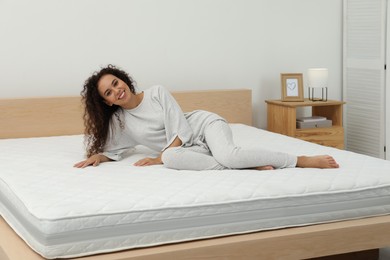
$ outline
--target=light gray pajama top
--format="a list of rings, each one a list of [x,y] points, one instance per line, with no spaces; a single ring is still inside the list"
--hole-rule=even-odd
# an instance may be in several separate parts
[[[123,152],[138,145],[144,145],[157,152],[163,152],[174,140],[177,136],[183,142],[182,146],[185,147],[196,145],[207,147],[204,141],[204,133],[205,127],[215,120],[225,120],[216,114],[205,111],[198,110],[188,113],[183,113],[176,101],[164,87],[160,86],[154,86],[145,90],[143,99],[139,105],[133,109],[119,109],[117,113],[123,125],[123,129],[116,116],[113,115],[107,142],[105,149],[104,155],[113,160],[120,160]]]

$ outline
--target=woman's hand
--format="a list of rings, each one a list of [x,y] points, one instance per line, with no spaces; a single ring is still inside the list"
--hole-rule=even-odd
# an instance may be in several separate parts
[[[152,165],[163,164],[161,158],[161,156],[160,156],[156,158],[150,158],[148,157],[140,160],[133,164],[136,166],[148,166]]]
[[[98,166],[100,163],[105,162],[111,161],[112,160],[102,154],[96,154],[94,155],[93,155],[87,159],[83,161],[79,162],[74,165],[74,167],[79,168],[84,168],[91,165],[94,166]]]
[[[162,152],[159,157],[155,158],[150,158],[148,157],[140,160],[135,163],[134,162],[134,166],[148,166],[152,165],[163,164],[161,157],[162,157]],[[176,136],[176,137],[173,141],[167,148],[173,147],[177,147],[182,145],[182,142],[178,136]]]

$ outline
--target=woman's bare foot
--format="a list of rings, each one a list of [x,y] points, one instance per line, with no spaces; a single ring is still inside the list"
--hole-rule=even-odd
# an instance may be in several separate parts
[[[298,156],[297,164],[296,167],[309,168],[339,168],[338,164],[332,156],[326,155],[319,155],[317,156]]]
[[[261,166],[253,168],[253,169],[258,170],[274,170],[274,167],[270,165],[266,165],[268,166]]]

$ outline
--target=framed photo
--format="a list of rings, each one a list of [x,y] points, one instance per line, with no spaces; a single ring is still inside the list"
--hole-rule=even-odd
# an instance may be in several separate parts
[[[282,91],[282,101],[304,101],[303,84],[303,74],[301,73],[282,73],[281,75]]]

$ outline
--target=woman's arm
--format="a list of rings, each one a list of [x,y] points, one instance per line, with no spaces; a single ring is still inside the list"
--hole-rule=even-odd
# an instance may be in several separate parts
[[[136,166],[147,166],[159,164],[163,164],[161,157],[163,152],[161,152],[159,156],[155,158],[149,158],[151,157],[144,158],[133,164]],[[177,147],[182,145],[182,142],[178,136],[176,136],[176,137],[173,141],[166,149],[170,148],[171,147]]]
[[[190,145],[192,142],[193,136],[193,132],[181,108],[169,91],[162,86],[158,86],[158,88],[156,88],[158,101],[162,107],[164,119],[164,125],[166,133],[166,146],[161,150],[163,151],[169,147],[174,141],[176,137],[179,137],[183,144]]]

